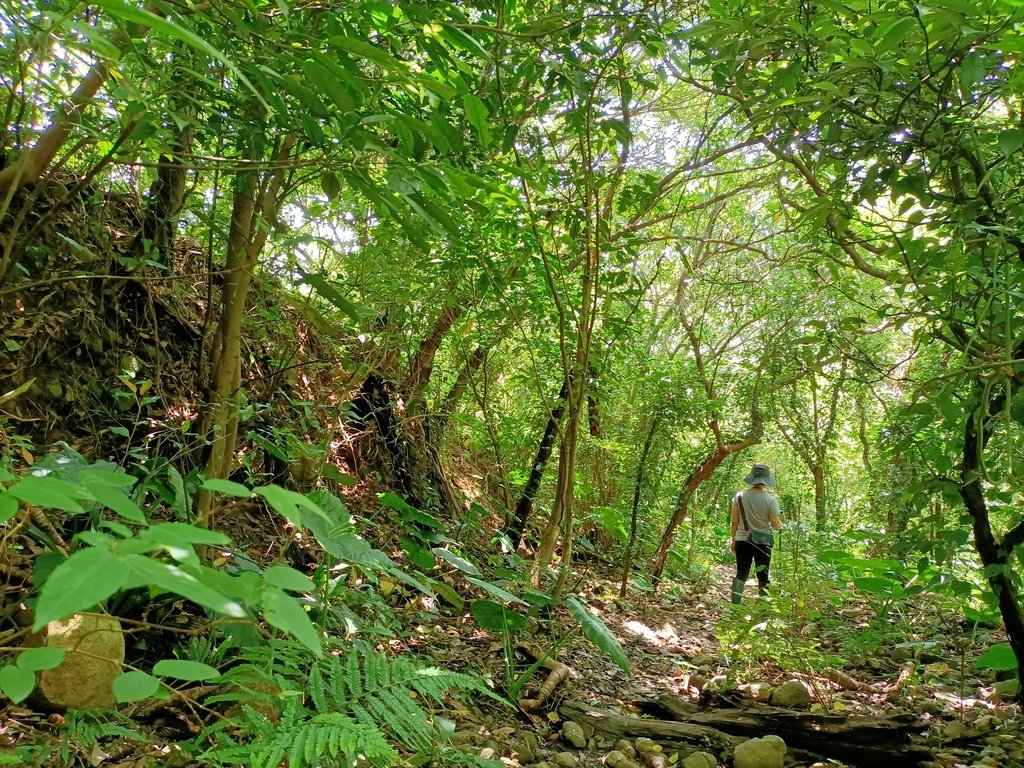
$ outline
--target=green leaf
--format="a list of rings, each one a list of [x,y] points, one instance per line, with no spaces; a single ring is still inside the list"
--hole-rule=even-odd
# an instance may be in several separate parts
[[[19,668],[34,672],[52,669],[57,667],[64,661],[66,654],[65,649],[46,647],[36,647],[24,650],[18,655],[16,663]]]
[[[113,692],[117,703],[123,703],[137,701],[153,697],[161,687],[160,681],[156,677],[141,671],[128,671],[113,680]]]
[[[0,493],[0,524],[8,521],[17,515],[20,506],[18,500],[14,497],[6,493]]]
[[[50,622],[62,619],[77,612],[91,608],[117,592],[126,581],[128,574],[122,559],[105,549],[87,548],[76,552],[53,570],[43,586],[37,603],[33,631],[39,631]]]
[[[34,672],[11,665],[0,667],[0,690],[14,703],[19,703],[28,697],[36,686],[36,677]]]
[[[213,546],[227,546],[231,544],[231,539],[222,533],[186,523],[171,522],[156,524],[140,534],[140,539],[161,547],[189,547],[194,545]]]
[[[144,525],[148,524],[145,514],[132,499],[121,490],[93,480],[89,480],[84,477],[80,477],[84,485],[97,502],[116,513],[126,520]]]
[[[303,525],[302,511],[321,517],[325,522],[330,523],[330,518],[312,501],[302,494],[272,484],[255,489],[256,493],[265,498],[270,505],[279,513],[295,525]]]
[[[485,104],[480,98],[473,94],[467,94],[463,100],[463,104],[467,118],[472,126],[476,129],[481,141],[486,147],[490,142],[490,135],[487,120],[489,112]]]
[[[213,667],[203,663],[188,660],[170,659],[164,659],[156,663],[153,669],[153,674],[162,677],[170,677],[191,682],[215,679],[220,677],[220,672]]]
[[[340,311],[358,323],[366,322],[374,313],[367,307],[352,301],[345,296],[320,274],[306,273],[301,273],[301,282],[312,287],[325,299]]]
[[[509,609],[498,603],[488,600],[477,600],[472,603],[471,609],[474,619],[482,629],[503,633],[512,630],[521,630],[526,628],[527,624],[525,617],[518,613]]]
[[[28,475],[6,490],[9,494],[29,504],[41,507],[56,509],[73,513],[81,513],[85,511],[75,499],[87,495],[82,488],[71,483],[49,475],[42,476]]]
[[[467,560],[441,547],[436,547],[429,550],[436,556],[446,561],[461,571],[472,576],[479,577],[483,575],[479,568]]]
[[[240,498],[250,498],[254,492],[242,484],[224,479],[217,478],[205,479],[201,488],[225,495]]]
[[[336,174],[329,172],[325,172],[321,177],[321,187],[328,199],[332,201],[337,198],[341,190],[341,186]]]
[[[529,604],[515,595],[498,586],[486,581],[467,576],[466,580],[479,587],[493,596],[508,602],[524,605]]]
[[[124,558],[131,573],[140,579],[146,584],[184,597],[215,612],[235,618],[242,618],[247,615],[242,606],[224,594],[207,586],[181,567],[165,563],[161,563],[141,555],[134,555]]]
[[[356,107],[356,101],[352,94],[342,85],[337,76],[332,73],[322,62],[314,60],[307,60],[302,62],[301,69],[315,89],[325,93],[334,103],[341,113],[352,112]]]
[[[301,592],[310,592],[315,590],[315,584],[305,575],[293,568],[284,566],[270,566],[264,574],[264,580],[266,584],[286,590]]]
[[[976,661],[976,666],[996,670],[1007,670],[1016,669],[1018,665],[1016,657],[1009,643],[1003,642],[994,644]]]
[[[263,591],[263,601],[264,615],[267,622],[278,629],[291,634],[318,657],[322,655],[322,645],[320,635],[307,614],[297,600],[279,589],[270,588]]]
[[[95,0],[93,5],[111,15],[127,21],[139,24],[165,34],[213,57],[225,65],[233,74],[242,83],[254,94],[263,107],[270,109],[259,92],[241,70],[224,54],[190,29],[179,23],[170,21],[147,10],[132,6],[119,0]]]
[[[91,466],[84,469],[78,473],[77,479],[85,485],[101,485],[113,488],[132,488],[137,482],[137,478],[119,471],[113,471],[95,468]],[[114,465],[117,470],[119,469]]]
[[[1000,151],[1008,158],[1015,152],[1024,146],[1024,130],[1016,128],[1001,131],[998,136],[997,141]]]
[[[337,35],[328,38],[328,42],[347,52],[373,62],[385,69],[402,73],[407,72],[407,67],[403,62],[395,58],[382,49],[364,41],[346,36]]]
[[[570,596],[566,598],[566,603],[571,613],[580,623],[586,636],[596,647],[602,651],[628,675],[631,674],[628,660],[620,644],[604,622],[592,613],[576,599]]]

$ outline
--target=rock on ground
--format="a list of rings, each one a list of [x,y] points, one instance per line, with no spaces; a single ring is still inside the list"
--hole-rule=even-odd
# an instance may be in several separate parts
[[[707,752],[694,752],[682,761],[682,768],[717,768],[718,764],[716,757]]]
[[[772,706],[776,706],[786,708],[796,708],[809,705],[811,701],[810,695],[805,685],[800,680],[790,680],[773,690],[769,698],[769,702]]]
[[[761,738],[751,739],[736,746],[734,757],[734,768],[783,768],[786,751],[786,745],[780,737],[772,735]]]
[[[125,656],[125,641],[120,623],[116,618],[100,614],[82,613],[74,615],[63,621],[50,622],[36,638],[44,646],[66,650],[66,655],[62,664],[54,669],[40,672],[34,697],[45,707],[56,710],[97,708],[116,706],[112,686],[115,678],[120,675]]]

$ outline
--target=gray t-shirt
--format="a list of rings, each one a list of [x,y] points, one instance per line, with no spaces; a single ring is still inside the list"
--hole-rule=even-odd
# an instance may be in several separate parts
[[[775,497],[762,490],[750,488],[737,494],[732,503],[739,508],[739,498],[742,497],[743,503],[743,510],[751,528],[756,531],[768,532],[772,530],[770,520],[781,516],[780,508]],[[743,515],[739,515],[739,524],[736,535],[736,540],[749,540],[750,536],[743,523]]]

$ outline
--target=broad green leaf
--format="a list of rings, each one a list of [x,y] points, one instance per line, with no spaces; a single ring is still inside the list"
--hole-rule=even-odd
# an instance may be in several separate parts
[[[356,107],[356,101],[353,95],[342,85],[337,76],[328,69],[322,62],[315,60],[307,60],[302,62],[301,68],[311,86],[328,96],[341,113],[352,112]]]
[[[315,590],[315,584],[305,575],[293,568],[284,566],[270,566],[264,574],[264,581],[269,585],[296,592],[310,592]]]
[[[95,468],[91,466],[81,470],[76,477],[84,485],[88,486],[101,485],[114,488],[131,488],[138,482],[137,478],[122,472]]]
[[[575,598],[570,596],[566,598],[566,603],[571,613],[580,623],[586,636],[596,647],[602,651],[628,675],[631,674],[628,660],[619,642],[602,620],[593,614]]]
[[[479,587],[493,596],[507,602],[525,605],[529,604],[515,595],[500,587],[484,580],[471,577],[467,575],[466,580]]]
[[[43,586],[37,603],[33,631],[39,631],[49,623],[93,607],[118,591],[125,582],[128,575],[122,559],[105,549],[91,547],[76,552],[53,570]]]
[[[17,498],[6,493],[0,492],[0,525],[17,515],[20,506]]]
[[[148,524],[145,514],[132,499],[118,488],[112,487],[99,482],[88,480],[82,477],[83,484],[98,503],[113,511],[126,520],[144,525]]]
[[[1017,668],[1017,659],[1009,643],[1004,642],[993,644],[976,662],[976,666],[996,670],[1008,670]]]
[[[150,586],[179,595],[213,611],[235,618],[242,618],[246,616],[245,610],[235,601],[199,581],[195,576],[178,566],[157,561],[141,555],[132,555],[124,558],[131,573]]]
[[[160,547],[190,547],[194,545],[213,546],[227,546],[231,545],[231,539],[223,533],[185,523],[169,522],[153,525],[147,530],[139,534],[140,539],[148,543],[152,543]]]
[[[486,106],[482,100],[474,94],[466,94],[463,100],[463,104],[467,118],[472,126],[476,129],[482,143],[486,145],[490,143],[490,135],[487,120],[489,112]]]
[[[34,672],[11,665],[0,666],[0,690],[14,703],[19,703],[28,697],[36,686],[36,677]]]
[[[263,602],[264,614],[266,621],[275,627],[294,636],[297,640],[309,649],[317,656],[322,656],[322,643],[319,633],[306,612],[295,598],[278,589],[268,587],[263,594]]]
[[[248,488],[242,484],[224,479],[217,478],[205,479],[201,488],[225,495],[240,498],[250,498],[254,493]]]
[[[404,552],[411,562],[419,568],[425,571],[433,570],[437,564],[436,559],[432,553],[410,537],[403,536],[399,539]]]
[[[272,484],[255,489],[256,493],[265,498],[273,508],[292,523],[298,525],[303,525],[302,512],[307,512],[320,517],[327,523],[331,522],[330,518],[312,501],[302,494]]]
[[[461,571],[472,576],[479,577],[483,575],[477,566],[465,559],[441,547],[436,547],[429,550],[436,556],[446,561]]]
[[[16,663],[19,668],[34,672],[52,669],[57,667],[64,661],[66,653],[65,649],[46,647],[27,648],[18,655]]]
[[[9,494],[29,504],[41,507],[56,509],[73,513],[81,513],[85,510],[75,499],[87,496],[87,492],[83,488],[53,476],[42,476],[28,475],[7,489]]]
[[[112,688],[117,703],[124,703],[141,700],[153,697],[161,687],[160,681],[156,677],[141,671],[129,671],[114,679]]]
[[[206,664],[189,660],[165,659],[156,663],[153,669],[153,674],[162,677],[169,677],[192,682],[197,681],[210,680],[220,677],[220,672],[213,667]]]
[[[481,628],[485,630],[504,633],[513,630],[521,630],[526,628],[527,624],[525,617],[518,613],[509,609],[498,603],[488,600],[477,600],[472,603],[471,609],[474,619]]]

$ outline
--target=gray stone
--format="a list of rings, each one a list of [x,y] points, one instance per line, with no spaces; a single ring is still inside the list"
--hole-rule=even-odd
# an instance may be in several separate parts
[[[635,748],[640,755],[655,753],[661,751],[661,747],[651,739],[646,737],[640,737],[635,740],[634,744]]]
[[[74,615],[63,621],[50,622],[44,631],[33,638],[41,645],[66,650],[65,659],[59,667],[39,673],[34,697],[45,707],[58,710],[112,707],[116,704],[112,687],[114,680],[121,674],[125,656],[125,639],[119,620],[111,616],[88,613]]]
[[[587,745],[587,737],[582,727],[577,723],[573,721],[565,721],[562,725],[561,732],[562,738],[571,745],[579,749],[584,749]]]
[[[490,747],[486,747],[480,751],[480,757],[486,760],[493,760],[496,755],[496,751]]]
[[[773,690],[769,698],[769,703],[773,706],[788,708],[797,708],[809,705],[811,701],[810,695],[805,685],[800,680],[790,680]]]
[[[576,756],[570,752],[560,752],[553,755],[553,760],[556,766],[560,768],[575,768],[577,764]]]
[[[539,746],[537,736],[533,733],[529,731],[525,731],[518,736],[514,743],[513,747],[518,756],[519,762],[522,764],[532,763],[537,759]]]
[[[638,764],[632,760],[619,750],[612,750],[606,757],[604,763],[611,768],[639,768]]]
[[[467,730],[457,730],[449,738],[450,743],[454,746],[462,746],[474,744],[476,737],[475,731]]]
[[[635,760],[637,756],[636,750],[631,742],[626,739],[621,739],[615,743],[615,750],[623,753],[628,759]]]
[[[964,721],[958,719],[950,722],[945,725],[942,730],[942,735],[945,740],[955,740],[965,736],[968,732],[968,727]]]
[[[710,753],[701,751],[692,753],[682,761],[682,768],[717,768],[718,764],[717,759]]]
[[[749,684],[747,688],[755,702],[762,703],[767,703],[771,697],[772,691],[772,687],[766,682],[755,682]]]
[[[786,745],[780,737],[773,735],[769,735],[762,738],[751,739],[741,743],[735,748],[734,759],[734,768],[783,768],[786,751]]]

